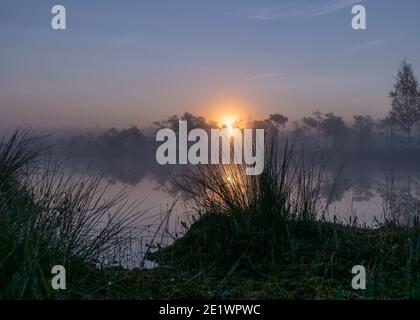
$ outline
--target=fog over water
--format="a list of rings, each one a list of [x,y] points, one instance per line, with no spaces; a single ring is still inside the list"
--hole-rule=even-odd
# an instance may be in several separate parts
[[[324,202],[329,202],[328,210],[322,213],[330,220],[337,220],[371,226],[375,226],[378,222],[383,221],[385,214],[389,214],[389,201],[393,198],[400,202],[392,204],[399,207],[399,215],[413,216],[417,214],[416,204],[420,202],[420,169],[417,164],[420,154],[414,150],[410,152],[410,157],[404,156],[405,149],[395,150],[382,150],[370,149],[361,151],[357,149],[315,150],[307,148],[306,153],[325,154],[326,168],[322,185],[321,194]],[[98,154],[93,154],[94,149],[86,150],[73,150],[68,162],[68,172],[86,176],[103,173],[103,184],[111,184],[105,196],[111,197],[123,188],[127,188],[129,199],[133,201],[141,201],[141,210],[147,210],[145,224],[161,224],[162,216],[176,203],[172,211],[169,227],[169,231],[175,233],[181,230],[180,222],[187,222],[191,217],[186,213],[185,196],[174,181],[192,166],[172,165],[158,165],[155,158],[155,151],[156,145],[151,142],[146,143],[143,147],[135,149],[128,153],[115,150],[112,154],[105,157]]]

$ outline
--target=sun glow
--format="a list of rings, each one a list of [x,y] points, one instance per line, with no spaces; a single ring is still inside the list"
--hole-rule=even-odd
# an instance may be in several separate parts
[[[229,129],[233,129],[234,128],[234,124],[235,122],[232,118],[228,118],[224,120],[223,121],[223,126],[224,126]]]
[[[232,118],[226,118],[220,123],[222,124],[222,128],[226,128],[227,129],[230,136],[233,136],[234,134],[235,124],[235,120]]]
[[[250,110],[251,108],[245,100],[241,98],[237,97],[220,97],[211,100],[203,106],[204,111],[203,113],[206,118],[215,121],[219,127],[225,126],[227,128],[237,127],[238,122],[241,120],[246,122],[251,115]],[[242,127],[242,123],[240,126]]]

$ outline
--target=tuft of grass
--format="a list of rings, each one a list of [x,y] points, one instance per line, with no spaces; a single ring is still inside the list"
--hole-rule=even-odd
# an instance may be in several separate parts
[[[199,214],[183,237],[175,241],[173,245],[148,255],[176,275],[180,274],[200,287],[200,281],[207,286],[200,291],[201,297],[226,298],[338,299],[343,298],[420,298],[420,231],[417,226],[406,226],[387,220],[376,229],[327,221],[324,214],[329,201],[323,202],[320,196],[320,189],[323,179],[325,164],[324,158],[315,156],[306,159],[303,151],[296,151],[295,146],[286,143],[280,154],[274,141],[269,143],[266,154],[264,173],[259,176],[246,176],[243,166],[202,166],[198,171],[190,172],[178,180],[192,205]],[[352,268],[356,265],[364,265],[368,273],[368,291],[356,291],[351,288]]]
[[[220,260],[231,265],[245,257],[256,266],[261,266],[260,259],[268,260],[263,264],[276,264],[278,255],[274,253],[277,249],[288,250],[284,246],[286,241],[294,231],[293,226],[297,221],[303,225],[309,225],[316,220],[319,210],[323,211],[320,194],[322,178],[325,166],[322,157],[313,156],[307,160],[303,157],[302,153],[295,150],[294,145],[285,144],[284,150],[280,154],[273,139],[266,148],[265,165],[264,173],[257,176],[246,175],[245,167],[240,165],[217,165],[201,166],[196,170],[187,173],[177,181],[199,216],[196,222],[186,235],[185,240],[194,233],[197,239],[204,239],[205,243],[198,242],[187,249],[191,256],[199,256],[198,263],[210,260],[213,264]],[[200,251],[209,253],[202,257]],[[185,241],[181,238],[179,242]],[[215,257],[210,253],[214,252]]]
[[[0,142],[0,298],[17,299],[82,298],[98,297],[107,285],[107,273],[112,266],[119,265],[123,256],[130,250],[131,232],[130,228],[138,217],[135,206],[128,203],[123,191],[110,200],[103,198],[106,187],[102,187],[101,177],[81,178],[66,175],[62,166],[54,166],[49,162],[42,162],[40,156],[45,154],[45,139],[34,137],[18,129]],[[51,270],[54,265],[62,265],[66,268],[67,282],[67,290],[53,290],[51,286]]]

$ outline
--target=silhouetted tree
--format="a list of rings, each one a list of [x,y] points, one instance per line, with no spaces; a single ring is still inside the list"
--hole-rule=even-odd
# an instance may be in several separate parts
[[[132,125],[129,129],[120,129],[112,128],[108,130],[103,134],[99,135],[98,140],[99,147],[108,155],[119,155],[124,154],[127,152],[138,152],[144,148],[146,140],[145,136],[138,127]]]
[[[296,120],[291,123],[291,134],[294,140],[295,139],[304,139],[305,135],[305,126],[302,121]]]
[[[288,117],[285,116],[277,113],[273,114],[270,114],[268,120],[273,123],[273,124],[277,129],[281,127],[284,128],[288,121]]]
[[[379,121],[378,125],[377,125],[380,130],[384,130],[386,147],[389,148],[393,149],[394,145],[394,132],[396,124],[395,120],[389,116],[388,116],[383,119]]]
[[[418,87],[418,82],[414,74],[411,64],[410,64],[405,61],[402,62],[396,78],[396,82],[393,89],[389,95],[392,101],[391,103],[392,107],[390,114],[390,118],[394,120],[405,133],[408,141],[409,149],[412,145],[411,136],[413,125],[420,120],[420,101],[419,99],[420,95]]]
[[[374,129],[375,122],[374,121],[370,116],[356,115],[355,114],[354,119],[353,129],[357,143],[361,149],[367,147],[371,142],[373,137]]]
[[[304,126],[309,128],[315,130],[317,137],[318,143],[318,147],[321,147],[321,125],[323,118],[322,112],[316,111],[314,112],[313,113],[313,117],[305,117],[301,120]]]
[[[257,129],[262,129],[269,130],[271,126],[272,128],[272,123],[270,121],[266,120],[255,120],[250,124],[252,124],[252,128]]]
[[[188,125],[188,129],[189,131],[193,129],[199,128],[203,129],[207,129],[217,126],[212,122],[207,123],[204,117],[200,116],[195,116],[191,113],[186,112],[180,117],[177,115],[170,116],[165,120],[152,123],[159,128],[169,128],[173,130],[178,134],[179,128],[179,121],[187,121]]]
[[[321,128],[326,137],[329,138],[332,146],[336,147],[339,142],[343,142],[348,135],[350,130],[345,123],[342,117],[337,116],[332,113],[326,113],[321,123]]]

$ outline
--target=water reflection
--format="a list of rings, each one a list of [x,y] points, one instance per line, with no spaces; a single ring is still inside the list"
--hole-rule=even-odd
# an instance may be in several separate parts
[[[322,185],[321,192],[322,197],[331,203],[329,212],[329,216],[335,216],[343,220],[347,220],[351,217],[357,217],[359,223],[373,225],[378,220],[397,218],[405,222],[418,220],[420,209],[420,191],[419,187],[420,175],[420,169],[416,166],[395,162],[389,163],[377,161],[366,162],[353,160],[346,163],[336,160],[328,163]],[[106,157],[73,157],[69,163],[71,170],[79,173],[102,172],[107,180],[117,188],[130,185],[130,197],[144,200],[144,206],[152,212],[163,211],[168,208],[183,191],[173,178],[181,175],[187,170],[191,170],[191,166],[161,166],[157,164],[153,156],[143,155],[136,156]],[[227,176],[225,181],[235,185],[235,178]],[[178,207],[178,221],[183,209]]]

